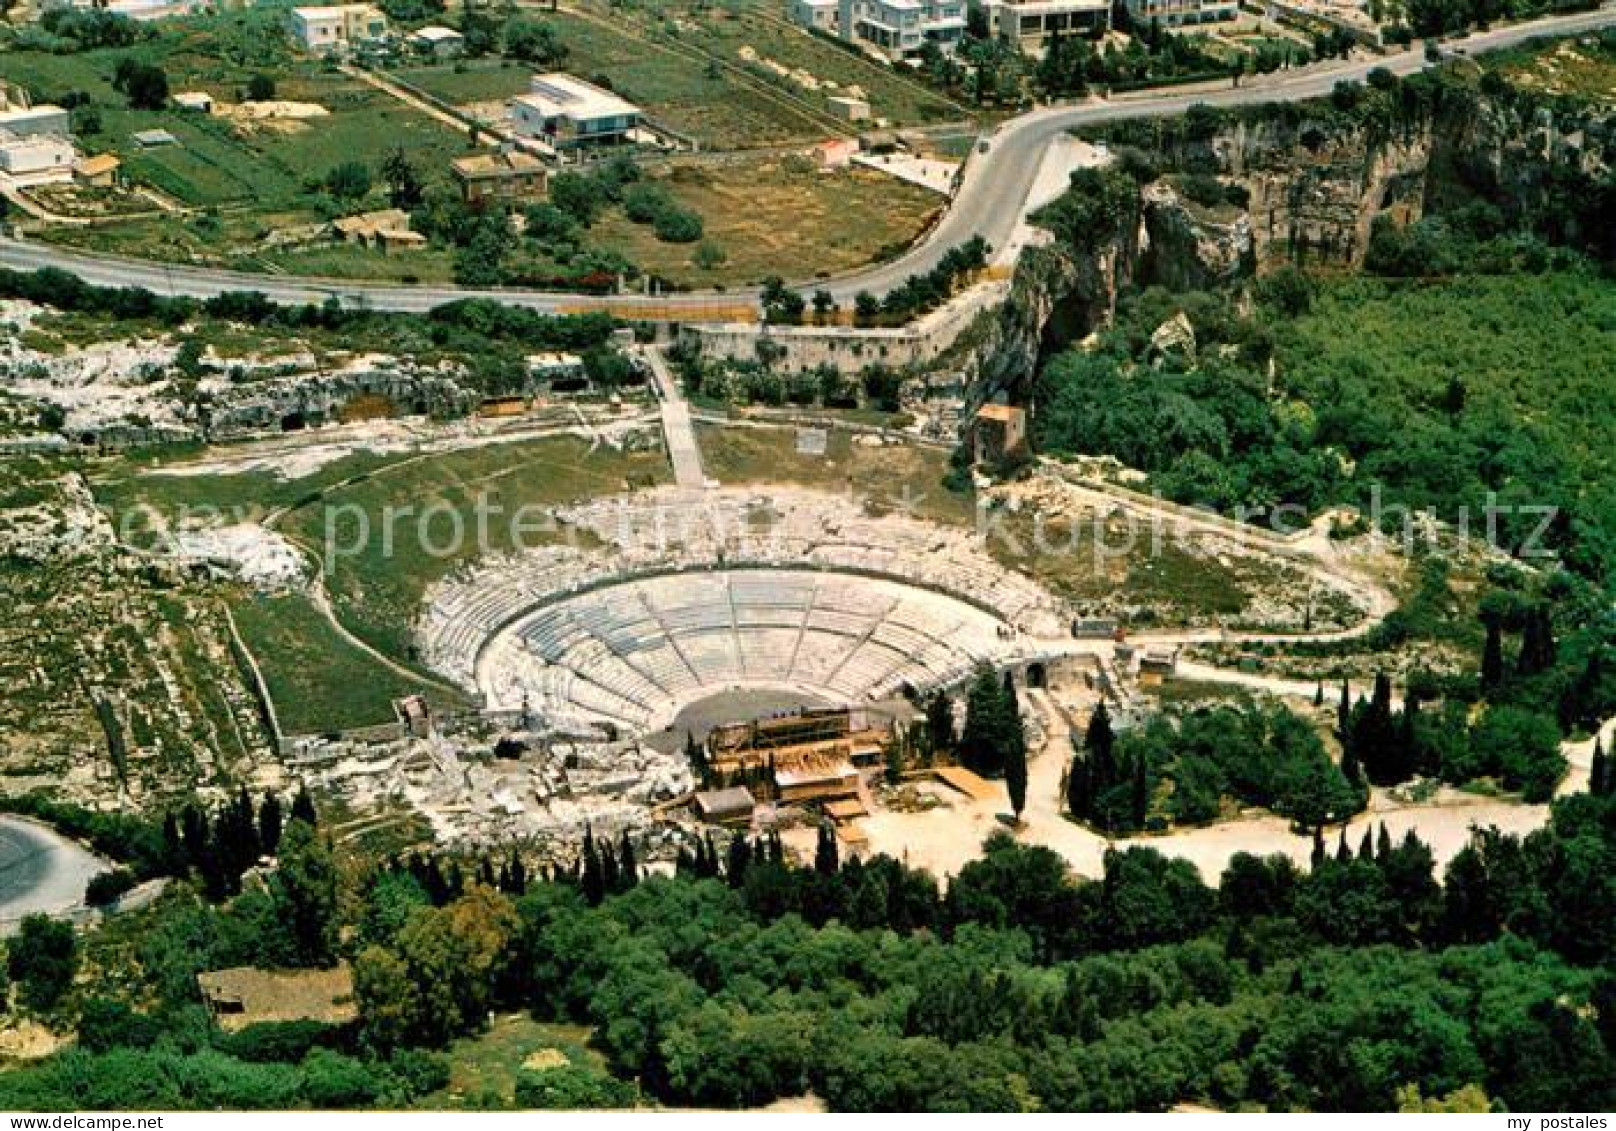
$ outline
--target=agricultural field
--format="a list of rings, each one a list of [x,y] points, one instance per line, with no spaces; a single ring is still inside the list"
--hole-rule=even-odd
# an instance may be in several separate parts
[[[944,97],[885,66],[814,37],[789,24],[771,5],[759,2],[721,8],[686,3],[639,7],[589,3],[541,17],[568,52],[559,67],[610,87],[644,107],[655,122],[694,139],[705,149],[748,148],[809,141],[860,128],[832,114],[826,99],[833,94],[860,92],[871,101],[874,115],[899,125],[923,124],[966,116]],[[497,58],[401,68],[399,77],[455,105],[472,106],[505,100],[526,90],[530,68]]]
[[[652,179],[665,183],[679,202],[703,217],[705,243],[723,250],[722,263],[697,263],[697,245],[658,241],[649,225],[632,223],[619,209],[604,214],[588,232],[589,243],[619,252],[644,271],[695,288],[752,284],[774,274],[789,278],[837,273],[892,255],[912,242],[943,204],[941,196],[876,171],[856,167],[821,173],[805,157],[787,156],[716,162],[677,162],[647,169]]]

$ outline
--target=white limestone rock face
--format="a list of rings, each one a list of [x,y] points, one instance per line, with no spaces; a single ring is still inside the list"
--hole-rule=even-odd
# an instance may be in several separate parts
[[[284,537],[255,523],[244,522],[227,526],[181,531],[174,536],[175,550],[180,556],[222,568],[246,583],[264,591],[276,591],[299,586],[307,576],[308,566],[301,553]]]
[[[39,501],[31,505],[0,510],[0,557],[8,556],[35,563],[91,558],[113,549],[116,539],[112,526],[99,508],[82,476],[74,472],[43,485]]]

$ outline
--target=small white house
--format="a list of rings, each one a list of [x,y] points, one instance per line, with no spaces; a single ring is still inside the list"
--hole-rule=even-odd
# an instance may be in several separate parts
[[[427,26],[412,32],[408,37],[409,45],[422,55],[440,59],[449,59],[459,57],[464,52],[464,36],[456,30],[440,26]]]
[[[291,14],[291,35],[305,51],[317,54],[345,54],[358,44],[379,41],[388,34],[386,16],[375,6],[368,4],[344,4],[293,8]]]
[[[212,114],[214,109],[214,101],[212,96],[206,92],[196,91],[178,92],[172,96],[172,100],[177,108],[189,112],[204,114]]]
[[[837,31],[839,0],[790,0],[788,9],[789,15],[793,22],[807,29],[831,34]]]
[[[628,134],[639,126],[642,116],[640,108],[600,87],[563,73],[549,73],[532,77],[529,93],[512,100],[511,109],[515,132],[521,136],[543,139],[558,148],[613,144],[626,140]]]
[[[51,134],[18,137],[0,132],[0,177],[17,187],[71,182],[78,154],[71,139]]]

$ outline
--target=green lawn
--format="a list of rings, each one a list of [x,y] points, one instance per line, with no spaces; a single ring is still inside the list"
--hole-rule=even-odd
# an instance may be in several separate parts
[[[701,423],[696,432],[706,473],[724,484],[787,482],[834,492],[851,492],[853,500],[868,500],[877,508],[887,508],[908,498],[914,505],[914,516],[946,524],[967,525],[974,520],[974,507],[970,497],[946,490],[942,483],[950,455],[941,449],[913,446],[864,447],[853,442],[854,433],[843,429],[832,430],[824,457],[799,454],[796,427],[721,426]]]
[[[537,1057],[540,1063],[551,1063],[558,1054],[576,1065],[604,1069],[604,1057],[588,1047],[591,1033],[585,1026],[540,1022],[524,1014],[497,1017],[485,1032],[455,1041],[446,1052],[450,1068],[450,1083],[446,1089],[426,1099],[427,1106],[454,1109],[508,1108],[515,1102],[515,1084],[524,1064]]]
[[[323,560],[330,550],[326,580],[339,616],[354,633],[379,650],[408,663],[411,659],[412,630],[426,586],[485,551],[495,553],[555,540],[559,533],[513,527],[512,518],[524,509],[533,520],[547,508],[666,480],[666,462],[662,452],[620,453],[568,437],[487,446],[397,462],[356,483],[331,490],[320,499],[289,514],[279,528]],[[480,500],[489,517],[480,535],[475,514]],[[391,540],[387,539],[388,515],[393,515]],[[452,534],[457,523],[464,537],[457,541]]]
[[[533,70],[530,66],[501,59],[473,59],[455,63],[397,68],[392,73],[424,91],[452,104],[502,101],[527,92]]]
[[[419,693],[440,706],[463,707],[467,701],[432,684],[409,679],[379,663],[339,635],[304,596],[291,594],[275,596],[247,595],[234,602],[232,609],[240,634],[260,667],[284,734],[307,734],[391,722],[395,717],[391,704],[398,697]]]

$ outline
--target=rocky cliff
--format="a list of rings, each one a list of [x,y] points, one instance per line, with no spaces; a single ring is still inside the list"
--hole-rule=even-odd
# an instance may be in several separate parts
[[[1040,357],[1109,324],[1120,292],[1132,285],[1161,285],[1176,290],[1210,289],[1283,264],[1350,270],[1362,266],[1378,218],[1406,226],[1431,211],[1482,199],[1497,208],[1507,225],[1531,228],[1555,240],[1586,246],[1613,239],[1588,186],[1609,194],[1611,160],[1616,153],[1616,117],[1579,107],[1541,102],[1504,89],[1485,93],[1441,86],[1369,92],[1353,107],[1334,99],[1215,120],[1128,124],[1110,139],[1118,150],[1133,150],[1131,166],[1154,172],[1114,226],[1053,238],[1024,254],[997,324],[980,351],[970,401],[977,404],[1002,393],[1023,402]],[[1195,203],[1184,189],[1194,181],[1203,200],[1210,185],[1227,193],[1214,207]]]

